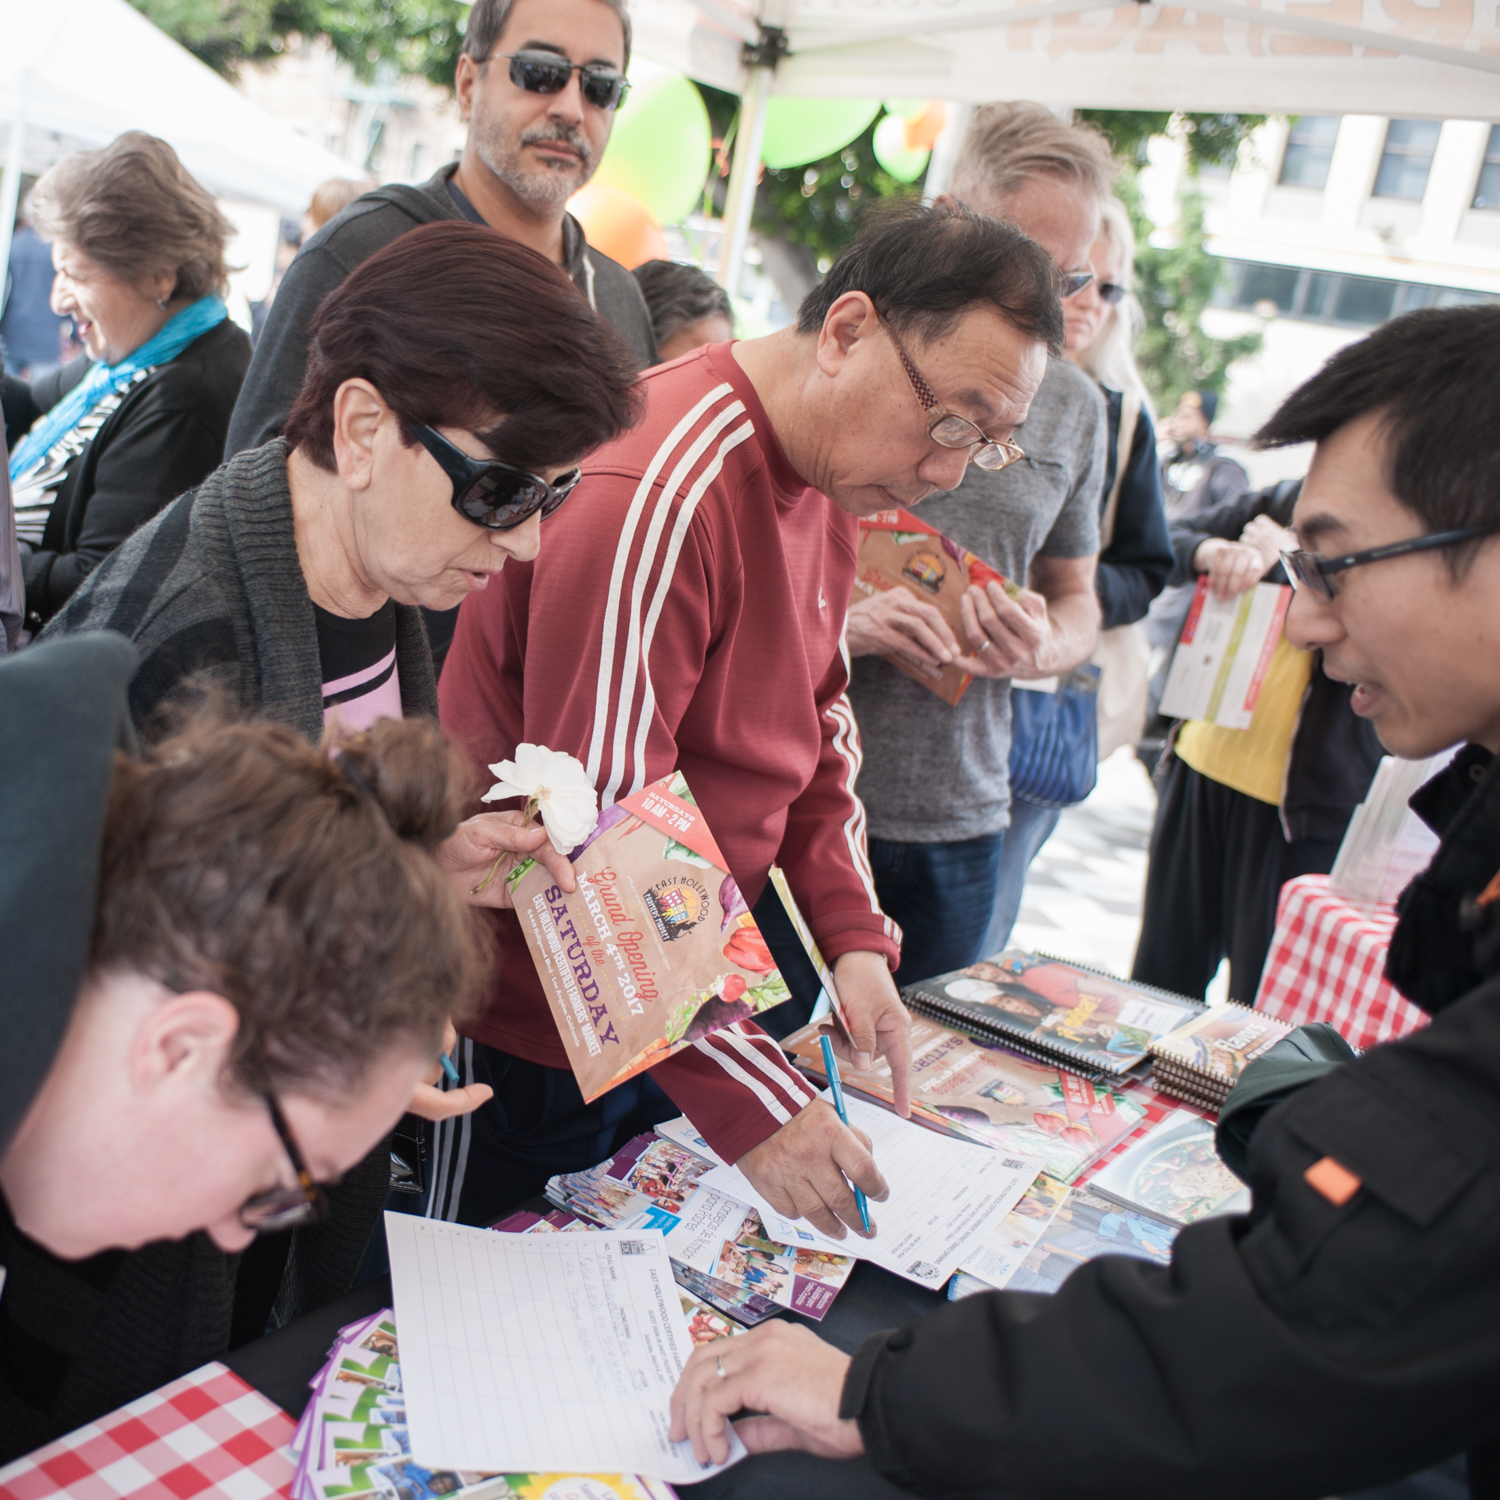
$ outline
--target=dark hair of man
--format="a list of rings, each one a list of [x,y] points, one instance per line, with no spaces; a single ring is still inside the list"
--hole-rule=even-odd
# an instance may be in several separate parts
[[[482,65],[490,59],[508,21],[515,0],[475,0],[468,19],[462,51]],[[622,24],[624,40],[624,64],[628,68],[632,44],[632,26],[625,0],[597,0],[614,12]]]
[[[1059,355],[1063,348],[1065,329],[1054,265],[1050,256],[1014,225],[988,218],[958,206],[903,206],[873,214],[821,282],[800,304],[798,332],[816,335],[835,301],[851,291],[864,292],[900,337],[910,333],[924,341],[945,337],[970,308],[990,306],[1019,331]]]
[[[1500,306],[1466,306],[1416,311],[1387,322],[1364,339],[1337,352],[1320,371],[1291,394],[1255,437],[1256,446],[1270,448],[1325,440],[1352,421],[1372,413],[1383,413],[1380,429],[1385,441],[1384,466],[1388,488],[1432,533],[1500,522],[1500,438],[1495,431],[1494,396],[1500,389]],[[1481,543],[1443,550],[1453,576],[1458,579]]]
[[[482,225],[447,220],[414,229],[362,263],[323,301],[314,317],[305,380],[284,426],[288,442],[325,471],[335,471],[333,402],[341,383],[358,377],[370,382],[396,414],[407,446],[416,445],[416,425],[465,428],[475,433],[495,457],[528,470],[574,462],[635,423],[640,409],[635,358],[620,336],[596,314],[565,273],[540,254]]]
[[[483,929],[433,857],[473,793],[472,774],[434,722],[420,718],[380,721],[368,732],[314,746],[286,725],[230,720],[213,703],[190,714],[141,761],[117,756],[102,844],[99,895],[90,962],[92,971],[140,973],[178,992],[204,989],[228,998],[240,1018],[228,1069],[234,1082],[253,1091],[341,1091],[360,1082],[387,1049],[402,1047],[435,1058],[446,1019],[472,1006],[490,966]]]
[[[647,303],[658,347],[681,331],[709,318],[721,316],[733,324],[733,312],[727,292],[696,266],[659,259],[642,263],[632,271]]]

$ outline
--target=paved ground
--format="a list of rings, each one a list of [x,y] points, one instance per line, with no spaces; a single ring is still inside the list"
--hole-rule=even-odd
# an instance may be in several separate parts
[[[1058,828],[1033,862],[1012,944],[1046,952],[1123,975],[1129,974],[1139,931],[1149,837],[1157,800],[1144,768],[1129,749],[1122,749],[1100,767],[1098,787],[1086,801],[1063,812]]]
[[[1032,865],[1012,943],[1128,976],[1139,934],[1149,838],[1156,809],[1155,794],[1145,770],[1129,748],[1122,748],[1100,767],[1097,789],[1084,803],[1064,811],[1057,829]],[[1207,991],[1209,1000],[1216,1000],[1228,981],[1223,969]]]

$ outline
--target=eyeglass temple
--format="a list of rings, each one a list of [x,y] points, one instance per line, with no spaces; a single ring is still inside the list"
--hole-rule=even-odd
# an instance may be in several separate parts
[[[293,1133],[281,1110],[278,1102],[273,1095],[267,1094],[265,1098],[273,1124],[298,1177],[299,1184],[305,1192],[312,1190],[316,1185]]]
[[[900,359],[920,402],[925,409],[938,408],[941,404],[892,331],[891,338]]]

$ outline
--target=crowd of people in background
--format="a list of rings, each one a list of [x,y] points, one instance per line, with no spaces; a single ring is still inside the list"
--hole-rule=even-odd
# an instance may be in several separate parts
[[[679,1112],[778,1209],[835,1236],[864,1233],[852,1189],[882,1198],[880,1163],[758,1025],[739,1022],[586,1104],[562,1050],[497,865],[538,858],[571,890],[571,867],[517,811],[483,811],[466,770],[535,742],[577,754],[605,803],[681,767],[784,971],[807,964],[766,875],[781,864],[841,991],[852,1060],[887,1059],[904,1110],[909,1053],[900,986],[969,964],[1008,944],[1032,862],[1105,756],[1134,745],[1159,793],[1134,978],[1200,998],[1226,958],[1231,998],[1253,1005],[1284,881],[1328,869],[1381,758],[1470,744],[1434,806],[1454,899],[1485,889],[1462,927],[1440,880],[1395,944],[1407,974],[1445,972],[1423,1000],[1440,1024],[1308,1093],[1256,1137],[1253,1214],[1184,1232],[1169,1271],[1133,1261],[1088,1266],[1045,1313],[1005,1292],[961,1304],[846,1356],[780,1324],[689,1364],[676,1417],[703,1457],[721,1456],[726,1418],[749,1406],[755,1461],[703,1487],[703,1495],[979,1493],[983,1475],[1014,1473],[1016,1493],[1151,1494],[1325,1494],[1400,1476],[1492,1438],[1494,1226],[1483,1216],[1500,1158],[1493,996],[1462,998],[1494,975],[1494,751],[1500,748],[1495,598],[1500,449],[1474,412],[1500,385],[1498,319],[1478,309],[1409,314],[1335,357],[1265,425],[1263,445],[1317,444],[1311,472],[1258,490],[1212,439],[1217,395],[1191,390],[1162,418],[1135,360],[1134,236],[1104,137],[1025,102],[977,109],[944,194],[870,219],[782,331],[738,342],[728,294],[695,266],[655,260],[628,271],[593,248],[565,205],[596,168],[624,90],[632,37],[624,0],[477,0],[456,75],[466,146],[425,184],[325,184],[244,331],[228,315],[225,217],[165,142],[137,131],[59,162],[30,191],[1,327],[7,462],[0,493],[0,932],[8,1045],[0,1149],[0,1459],[18,1454],[339,1295],[381,1267],[381,1207],[481,1225]],[[1166,668],[1200,576],[1223,599],[1268,580],[1297,586],[1248,731],[1160,717]],[[1378,1100],[1398,1097],[1473,1143],[1461,1212],[1388,1178],[1356,1231],[1298,1186],[1313,1152],[1341,1149],[1356,1114],[1417,1176],[1432,1165],[1383,1129]],[[859,518],[904,505],[1009,579],[967,591],[961,628],[903,589],[851,600]],[[401,1115],[430,1163],[424,1195],[388,1198],[391,1130]],[[950,708],[890,658],[972,674]],[[782,1036],[807,1017],[799,999],[765,1019]],[[1466,1250],[1438,1264],[1433,1225]],[[1064,1420],[1051,1393],[1090,1387]]]

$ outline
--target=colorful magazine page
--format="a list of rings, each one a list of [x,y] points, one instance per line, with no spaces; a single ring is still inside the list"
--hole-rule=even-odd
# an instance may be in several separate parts
[[[747,1329],[736,1321],[693,1294],[679,1288],[679,1294],[692,1343],[696,1346],[743,1334]]]
[[[1102,1255],[1123,1255],[1164,1265],[1170,1263],[1172,1242],[1178,1230],[1154,1218],[1130,1211],[1087,1187],[1074,1187],[1008,1283],[1010,1289],[1053,1294],[1078,1267]]]
[[[1250,1190],[1223,1164],[1214,1147],[1214,1124],[1191,1110],[1175,1110],[1096,1174],[1089,1184],[1097,1193],[1174,1225],[1185,1226],[1212,1215],[1247,1212],[1250,1206]]]
[[[1046,1174],[1066,1183],[1136,1127],[1144,1114],[1144,1105],[1133,1097],[1051,1065],[1026,1058],[997,1044],[980,1041],[931,1019],[916,1016],[911,1024],[913,1119],[1014,1154],[1040,1158]],[[846,1064],[839,1069],[844,1085],[889,1103],[895,1098],[889,1065],[879,1058],[870,1070],[856,1070]],[[808,1072],[824,1077],[816,1028],[808,1027],[787,1038],[782,1044]]]
[[[520,922],[583,1097],[588,1102],[703,1037],[788,1000],[789,992],[681,773],[676,771],[605,809],[594,831],[572,858],[579,889],[566,894],[536,861],[524,861],[508,878]]]
[[[1164,1066],[1192,1077],[1221,1098],[1234,1086],[1247,1064],[1262,1055],[1293,1029],[1281,1020],[1231,1001],[1211,1008],[1176,1031],[1153,1042],[1151,1050],[1160,1071]]]
[[[854,600],[900,587],[938,608],[960,644],[968,642],[959,604],[969,586],[999,582],[1013,598],[1021,591],[994,568],[903,508],[885,511],[861,518],[857,576],[854,587]],[[887,661],[952,705],[959,701],[973,677],[956,665],[930,666],[898,654],[885,657]]]
[[[760,1216],[749,1204],[699,1182],[714,1165],[672,1141],[649,1132],[630,1141],[610,1160],[586,1171],[554,1177],[547,1184],[548,1198],[574,1212],[586,1214],[609,1228],[661,1230],[670,1259],[737,1288],[741,1287],[818,1321],[825,1315],[854,1264],[850,1258],[771,1240]]]
[[[958,1274],[979,1285],[963,1283],[956,1290],[950,1283],[949,1300],[957,1300],[976,1291],[1005,1288],[1062,1206],[1068,1191],[1060,1182],[1044,1174],[1038,1177],[1012,1211],[970,1245]]]
[[[991,1041],[1095,1079],[1128,1073],[1145,1062],[1152,1042],[1202,1013],[1205,1007],[1198,1001],[1107,975],[1048,956],[1010,949],[994,958],[918,983],[903,992],[910,1008]]]
[[[1206,720],[1228,729],[1248,730],[1267,670],[1280,638],[1292,591],[1289,586],[1261,583],[1230,600],[1220,600],[1212,593],[1207,575],[1201,575],[1170,669],[1159,709],[1165,717]]]
[[[776,1303],[745,1287],[734,1285],[703,1273],[674,1260],[672,1266],[674,1278],[679,1288],[743,1325],[755,1326],[780,1312]]]

